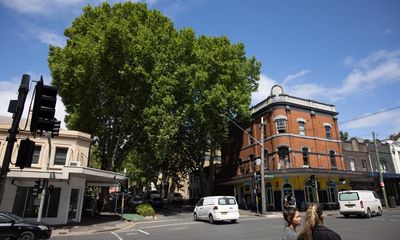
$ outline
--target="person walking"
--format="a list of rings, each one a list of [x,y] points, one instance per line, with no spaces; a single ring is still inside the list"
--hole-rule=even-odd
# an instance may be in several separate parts
[[[289,207],[285,209],[283,213],[283,217],[286,223],[285,225],[286,225],[282,232],[281,240],[296,240],[297,236],[296,227],[300,225],[301,221],[300,213],[296,207]]]
[[[323,221],[322,210],[319,204],[311,204],[307,210],[305,219],[305,223],[303,228],[299,235],[298,234],[297,240],[341,240],[340,235],[332,230],[323,225]]]

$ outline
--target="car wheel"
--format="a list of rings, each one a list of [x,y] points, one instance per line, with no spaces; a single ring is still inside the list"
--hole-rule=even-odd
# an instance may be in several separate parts
[[[342,215],[346,218],[349,218],[349,215],[347,214]]]
[[[368,218],[371,218],[371,212],[369,208],[368,207],[367,212],[365,216]]]
[[[18,240],[34,240],[35,238],[35,236],[33,232],[27,231],[26,232],[22,232],[19,237]]]
[[[377,215],[380,216],[382,216],[383,212],[381,207],[378,207],[378,211]]]
[[[214,223],[214,220],[212,214],[210,214],[209,217],[209,223],[212,224]]]
[[[237,223],[239,221],[236,219],[230,221],[233,223]]]
[[[197,214],[195,212],[193,215],[193,219],[194,221],[198,221]]]

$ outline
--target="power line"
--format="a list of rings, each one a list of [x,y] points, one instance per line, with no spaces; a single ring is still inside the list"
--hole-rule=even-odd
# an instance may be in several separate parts
[[[361,116],[348,120],[341,122],[338,124],[343,124],[354,121],[365,118],[380,114],[386,112],[387,112],[400,108],[400,106],[396,106],[394,107],[380,111],[376,112]]]

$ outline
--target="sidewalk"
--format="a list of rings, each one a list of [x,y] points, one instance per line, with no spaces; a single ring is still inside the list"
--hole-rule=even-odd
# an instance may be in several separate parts
[[[121,221],[121,217],[112,213],[102,213],[102,215],[94,217],[83,217],[80,223],[71,223],[64,225],[57,225],[53,227],[52,237],[57,236],[76,235],[80,235],[93,233],[104,232],[110,232],[114,231],[127,229],[131,228],[135,226],[135,222],[125,220],[125,219]]]

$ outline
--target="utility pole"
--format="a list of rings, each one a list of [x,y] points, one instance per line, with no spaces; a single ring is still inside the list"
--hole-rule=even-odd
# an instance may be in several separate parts
[[[262,215],[265,215],[266,213],[266,201],[265,182],[265,167],[264,158],[265,160],[264,151],[264,124],[263,117],[261,117],[261,158],[261,192],[262,210]]]
[[[226,118],[239,128],[241,130],[245,133],[258,144],[261,146],[261,161],[260,165],[261,169],[261,187],[262,209],[262,213],[263,215],[266,214],[266,201],[265,184],[264,161],[264,142],[263,121],[263,117],[261,117],[261,128],[262,126],[261,133],[261,142],[256,139],[241,127],[235,122],[231,119],[223,114],[219,114],[222,116]],[[257,205],[258,208],[258,203],[256,203]],[[256,194],[256,198],[257,200],[257,196]]]
[[[123,219],[124,211],[124,194],[125,190],[129,187],[128,186],[124,186],[124,190],[122,191],[122,195],[121,210],[121,221],[123,221],[124,217]],[[127,169],[125,167],[124,170],[124,183],[126,180],[125,181]]]
[[[376,141],[375,134],[376,133],[372,132],[374,145],[375,149],[377,165],[379,174],[380,181],[380,185],[381,187],[384,200],[385,204],[385,207],[388,208],[388,202],[385,189],[384,182],[382,174],[381,165],[380,161],[379,154]]]
[[[13,148],[16,141],[16,136],[18,133],[18,128],[22,115],[24,108],[26,97],[29,90],[30,76],[25,73],[22,77],[21,83],[18,92],[19,92],[18,96],[18,100],[11,100],[9,107],[8,112],[13,113],[13,120],[11,128],[8,130],[9,134],[6,140],[8,142],[7,146],[2,165],[0,176],[0,205],[1,205],[4,192],[6,178],[9,170],[9,166],[11,159]]]
[[[48,186],[48,179],[44,179],[43,181],[43,185],[40,202],[38,215],[37,219],[37,223],[41,221],[44,204],[44,202]],[[48,158],[45,167],[45,172],[48,172],[49,167],[51,158],[51,138],[52,134],[51,132],[47,132],[46,134],[48,139],[48,148],[49,146],[48,154]]]

